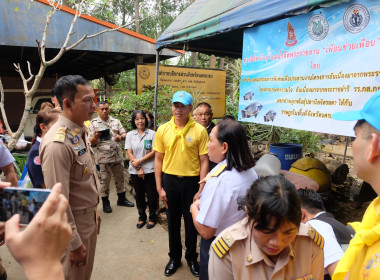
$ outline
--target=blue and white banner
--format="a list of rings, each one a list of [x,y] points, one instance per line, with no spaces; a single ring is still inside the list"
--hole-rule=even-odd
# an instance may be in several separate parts
[[[361,109],[364,104],[380,87],[380,1],[372,0],[362,0],[345,3],[317,10],[310,13],[281,20],[246,30],[244,36],[241,81],[239,104],[239,121],[250,122],[342,135],[354,136],[353,128],[354,122],[350,123],[332,120],[331,115],[336,112]]]

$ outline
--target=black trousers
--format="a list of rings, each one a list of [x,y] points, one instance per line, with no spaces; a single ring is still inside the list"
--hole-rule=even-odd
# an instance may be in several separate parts
[[[149,222],[157,222],[157,205],[158,195],[156,187],[155,178],[154,173],[145,174],[144,179],[137,177],[139,176],[131,173],[131,178],[136,194],[136,203],[139,215],[139,221],[147,221],[146,209],[146,205],[145,194],[146,194],[148,200],[149,214]]]
[[[209,279],[208,274],[209,251],[212,243],[216,236],[213,237],[207,240],[203,238],[201,238],[200,251],[200,280],[207,280]]]
[[[194,195],[199,191],[199,176],[187,177],[180,177],[163,173],[163,187],[165,191],[168,202],[167,217],[169,240],[169,257],[174,260],[180,261],[182,257],[182,248],[180,231],[181,223],[181,218],[183,215],[185,227],[185,244],[186,248],[185,257],[188,260],[196,260],[198,255],[196,252],[197,231],[193,223],[192,216],[190,212],[190,205],[192,204]]]

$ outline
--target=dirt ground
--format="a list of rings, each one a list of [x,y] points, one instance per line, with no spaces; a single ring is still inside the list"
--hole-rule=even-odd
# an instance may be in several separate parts
[[[111,279],[169,279],[163,275],[165,265],[169,259],[167,255],[168,251],[168,241],[166,219],[165,213],[161,213],[158,226],[151,230],[144,229],[138,230],[135,226],[138,217],[136,208],[116,207],[116,193],[111,196],[111,205],[114,211],[110,214],[104,214],[101,210],[101,203],[98,208],[102,218],[102,226],[101,235],[99,236],[92,279],[96,280]],[[360,221],[367,207],[370,202],[364,203],[359,209],[355,209],[354,196],[359,192],[362,181],[357,178],[352,158],[352,152],[349,144],[346,163],[349,167],[349,174],[346,181],[339,185],[333,185],[330,191],[322,194],[327,211],[331,212],[340,221],[345,224],[352,221]],[[8,273],[8,279],[13,280],[25,279],[20,266],[10,255],[5,245],[0,250],[0,254]],[[326,146],[323,152],[316,155],[318,157],[331,157],[343,163],[344,141],[336,141],[336,143]],[[190,272],[184,259],[182,265],[170,279],[187,280],[194,279]],[[134,202],[132,195],[128,194],[128,198]],[[184,230],[181,237],[184,242]]]
[[[343,161],[348,165],[349,169],[349,173],[346,180],[343,184],[332,184],[330,191],[322,194],[327,212],[333,213],[336,219],[344,224],[355,221],[361,221],[365,211],[370,202],[363,203],[359,208],[354,201],[355,196],[359,193],[362,182],[356,175],[352,154],[352,139],[349,140],[345,161],[344,161],[345,139],[344,137],[340,137],[329,143],[326,142],[322,152],[315,155],[318,157],[326,157],[331,158],[343,163]]]
[[[127,207],[121,207],[116,205],[117,198],[114,187],[111,187],[111,192],[110,199],[113,212],[109,214],[103,213],[101,203],[99,204],[98,209],[102,219],[101,230],[97,243],[94,266],[91,279],[94,280],[125,280],[150,280],[169,279],[163,275],[165,266],[169,260],[168,253],[168,235],[165,226],[165,214],[160,218],[163,225],[157,224],[154,228],[149,230],[144,227],[140,229],[135,228],[138,220],[138,215],[136,207],[131,208]],[[9,280],[21,280],[26,279],[19,264],[13,258],[10,254],[6,246],[0,246],[0,255],[7,272]],[[185,260],[182,258],[182,265],[174,275],[170,277],[170,280],[190,280],[197,279],[190,272]],[[133,196],[128,193],[127,198],[135,203]],[[184,244],[184,237],[182,241]]]

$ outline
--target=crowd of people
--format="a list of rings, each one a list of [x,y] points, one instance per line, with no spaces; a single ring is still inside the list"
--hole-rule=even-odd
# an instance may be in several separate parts
[[[138,216],[136,228],[154,229],[158,218],[160,199],[166,209],[169,244],[169,260],[164,269],[164,276],[172,276],[182,264],[181,221],[183,217],[185,229],[185,258],[191,273],[201,279],[331,279],[379,279],[380,275],[380,209],[378,197],[370,204],[361,223],[353,223],[350,228],[335,220],[325,209],[320,194],[306,188],[297,190],[292,182],[280,175],[259,176],[254,169],[255,163],[250,151],[246,134],[242,125],[229,116],[214,123],[211,105],[205,102],[199,103],[194,109],[192,96],[184,91],[175,92],[172,99],[172,119],[156,128],[153,116],[148,112],[137,110],[131,116],[132,131],[127,133],[118,119],[110,116],[109,104],[105,101],[94,103],[95,94],[90,84],[82,76],[64,76],[58,80],[53,90],[55,108],[46,105],[37,116],[34,143],[27,162],[28,172],[34,187],[53,189],[52,193],[24,230],[20,232],[18,225],[20,217],[16,215],[0,227],[9,250],[22,266],[28,279],[90,279],[101,221],[97,206],[101,197],[104,214],[113,212],[109,200],[111,176],[114,176],[118,206],[134,207],[134,203],[126,199],[125,176],[122,141],[126,141],[124,151],[129,160],[128,170],[135,191]],[[357,137],[353,144],[355,168],[359,177],[372,185],[376,193],[380,192],[380,93],[376,93],[360,111],[333,114],[334,119],[358,121],[354,129]],[[12,172],[6,169],[13,159],[5,157],[1,161],[7,181],[15,184]],[[199,265],[197,249],[197,234],[201,236]],[[6,272],[1,270],[0,279],[6,279]],[[91,119],[96,107],[99,117]],[[7,154],[6,146],[2,145],[0,152]],[[1,182],[0,188],[11,184]]]

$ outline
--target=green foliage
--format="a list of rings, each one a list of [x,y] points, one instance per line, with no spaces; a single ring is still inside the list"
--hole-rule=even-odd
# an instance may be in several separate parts
[[[238,103],[234,100],[228,95],[226,95],[226,115],[230,115],[234,117],[237,121],[238,115]]]
[[[226,67],[227,75],[226,88],[227,92],[229,92],[235,100],[239,99],[240,88],[241,72],[242,65],[242,61],[241,59],[238,59],[234,60],[226,60]]]
[[[124,90],[131,91],[135,91],[136,89],[136,71],[135,69],[131,69],[120,73],[120,76],[117,82],[113,88],[126,89]]]
[[[140,4],[140,16],[141,20],[140,24],[141,34],[145,35],[149,37],[157,39],[162,33],[178,16],[189,4],[189,0],[157,0],[153,1],[145,1]]]
[[[283,131],[280,136],[280,142],[285,143],[298,143],[303,145],[303,151],[307,153],[313,153],[320,152],[323,147],[319,147],[319,143],[321,140],[321,136],[318,135],[310,131],[299,130],[293,129],[284,128]]]
[[[140,29],[140,33],[149,37],[157,39],[161,34],[174,20],[189,4],[189,0],[154,0],[150,1],[139,1]],[[99,3],[95,1],[97,5],[91,5],[87,10],[88,13],[100,19],[119,25],[123,25],[127,24],[126,28],[136,31],[136,24],[134,20],[134,1],[130,0],[101,0],[99,6]],[[87,0],[91,2],[95,0]]]
[[[126,130],[128,131],[132,130],[131,121],[131,116],[135,110],[147,110],[153,113],[154,95],[154,88],[147,90],[140,95],[138,95],[133,91],[128,91],[116,93],[112,96],[110,101],[111,103],[111,114],[119,119]],[[157,106],[157,123],[158,125],[162,124],[166,122],[171,119],[172,114],[170,105],[171,103],[172,96],[174,92],[172,88],[168,86],[161,86],[158,91]]]

